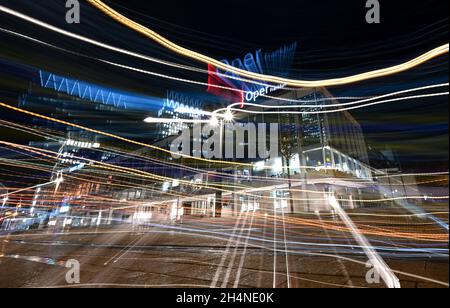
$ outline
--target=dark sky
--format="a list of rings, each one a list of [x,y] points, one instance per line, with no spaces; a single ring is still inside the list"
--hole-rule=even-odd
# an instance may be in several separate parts
[[[415,1],[399,0],[391,1],[381,0],[381,25],[367,24],[365,18],[366,13],[365,0],[347,0],[343,1],[329,0],[310,1],[299,0],[259,1],[250,0],[206,1],[199,0],[193,1],[168,0],[159,2],[135,0],[106,1],[116,8],[129,13],[144,22],[156,25],[167,31],[175,24],[182,33],[184,26],[191,33],[196,30],[198,35],[206,34],[210,37],[223,39],[225,44],[234,42],[237,47],[249,48],[245,50],[229,50],[220,56],[232,56],[234,51],[237,56],[251,48],[276,48],[291,41],[298,41],[300,45],[299,52],[301,63],[303,54],[316,61],[343,55],[339,53],[359,55],[367,49],[383,51],[365,56],[372,61],[377,58],[385,60],[383,53],[392,54],[399,49],[407,49],[407,45],[401,46],[402,42],[414,40],[415,51],[426,50],[431,46],[446,43],[448,39],[448,1],[440,0],[431,0]],[[422,36],[428,26],[442,30],[426,37]],[[190,36],[177,35],[173,33],[180,40],[186,40],[191,47],[196,42],[190,40]],[[221,53],[219,49],[214,51],[214,45],[203,51]],[[409,56],[402,51],[402,56]],[[383,48],[389,45],[392,48]]]
[[[129,0],[107,0],[108,4],[133,19],[159,32],[177,43],[219,59],[239,57],[261,48],[266,51],[277,49],[281,45],[298,42],[298,49],[291,77],[302,79],[320,79],[353,74],[390,66],[409,60],[448,41],[449,33],[448,0],[381,0],[381,25],[368,25],[365,20],[365,0],[292,0],[262,1],[258,0],[196,1],[169,0],[157,1]],[[448,97],[368,108],[352,112],[364,127],[368,142],[382,149],[386,144],[398,151],[405,164],[413,168],[427,163],[435,169],[448,169]],[[175,89],[186,92],[205,93],[205,87],[189,86],[101,65],[97,62],[55,51],[0,33],[0,58],[106,85],[163,98],[167,89]],[[1,4],[70,31],[121,47],[160,58],[205,68],[205,66],[175,55],[138,34],[120,25],[82,1],[81,25],[67,25],[64,20],[65,0],[0,0]],[[448,81],[448,55],[418,68],[392,77],[328,89],[336,96],[357,96],[378,95],[405,89]],[[0,12],[0,24],[3,28],[16,31],[77,52],[180,77],[206,81],[205,75],[188,74],[99,49],[35,27]],[[18,95],[10,90],[8,94],[14,99]]]
[[[219,59],[232,59],[261,48],[266,52],[296,41],[299,45],[291,77],[302,79],[319,79],[347,75],[397,64],[417,56],[448,41],[448,0],[429,0],[415,1],[397,0],[393,1],[381,0],[381,24],[367,24],[365,20],[366,11],[365,0],[347,0],[343,1],[329,0],[294,0],[264,1],[249,0],[207,1],[202,0],[188,1],[173,0],[155,1],[129,0],[104,1],[131,18],[159,32],[179,44]],[[92,38],[154,56],[191,64],[189,60],[179,57],[156,45],[140,35],[120,25],[82,1],[81,25],[67,25],[64,20],[65,10],[65,0],[0,0],[7,6],[73,32],[86,35]],[[126,57],[113,55],[78,43],[21,22],[7,16],[0,21],[9,29],[13,28],[55,44],[85,53],[98,55],[126,62]],[[43,64],[52,65],[52,61],[42,59]],[[52,57],[55,66],[61,67],[56,59]],[[80,67],[76,61],[73,65],[75,71]],[[64,59],[67,69],[72,66]],[[136,60],[132,59],[129,63],[136,65]],[[24,48],[20,49],[26,59]]]

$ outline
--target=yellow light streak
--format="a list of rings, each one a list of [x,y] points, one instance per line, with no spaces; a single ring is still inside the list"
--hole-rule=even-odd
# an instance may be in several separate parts
[[[123,137],[119,136],[109,133],[93,129],[76,124],[61,120],[39,114],[16,107],[7,104],[0,101],[0,107],[3,107],[12,110],[43,119],[65,125],[73,127],[97,134],[101,135],[122,141],[143,147],[148,148],[162,152],[167,154],[176,155],[181,157],[204,162],[231,165],[246,167],[253,167],[252,164],[239,163],[226,161],[217,160],[213,160],[191,156],[180,153],[175,153],[171,151],[155,146],[133,140]]]

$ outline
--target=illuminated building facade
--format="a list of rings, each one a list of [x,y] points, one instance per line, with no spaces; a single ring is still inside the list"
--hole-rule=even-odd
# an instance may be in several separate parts
[[[352,115],[345,110],[336,113],[324,114],[303,114],[283,113],[274,115],[238,113],[235,118],[238,123],[280,123],[280,135],[287,132],[294,147],[294,154],[290,163],[291,174],[294,189],[316,190],[325,196],[330,186],[335,187],[339,195],[347,200],[358,199],[363,192],[371,189],[375,170],[369,166],[366,145],[361,127]],[[250,159],[234,159],[240,163],[253,163],[253,169],[238,167],[221,168],[214,165],[192,160],[175,160],[168,154],[164,159],[171,163],[186,165],[203,171],[200,173],[193,171],[183,173],[175,172],[171,168],[158,170],[158,174],[196,184],[221,183],[228,186],[251,185],[254,190],[251,197],[230,192],[215,196],[213,189],[200,189],[178,184],[174,186],[173,182],[155,183],[154,190],[150,195],[135,191],[127,191],[121,196],[130,200],[153,200],[157,198],[168,207],[177,206],[184,209],[184,215],[205,216],[226,215],[255,210],[272,210],[289,212],[289,193],[287,185],[286,161],[282,156],[261,161]],[[326,89],[317,89],[313,90],[292,92],[278,97],[306,101],[311,105],[317,104],[317,108],[305,109],[309,111],[319,111],[324,109],[318,105],[337,103]],[[296,202],[294,211],[313,211],[328,210],[326,203],[317,201],[317,195],[306,195],[295,193],[294,198],[301,200],[309,199],[314,201]],[[196,197],[173,201],[163,195],[168,191],[193,193]],[[155,145],[168,149],[175,136],[171,136],[159,141]],[[262,101],[266,105],[280,105],[279,100]],[[216,178],[208,176],[208,172],[220,172],[223,176]],[[252,177],[268,178],[270,181],[252,181]],[[353,202],[346,202],[349,207],[364,206]],[[353,184],[354,179],[365,184]],[[374,190],[373,194],[378,196],[379,192]],[[189,155],[196,156],[193,151]]]
[[[136,179],[131,180],[115,175],[101,179],[91,177],[98,183],[75,188],[74,195],[94,195],[109,196],[116,200],[147,203],[158,202],[167,209],[175,205],[185,209],[184,215],[217,215],[245,211],[274,209],[285,210],[289,205],[287,187],[282,187],[286,182],[286,163],[281,156],[264,161],[252,159],[235,159],[236,162],[253,163],[254,168],[222,168],[214,164],[190,160],[175,160],[169,155],[152,152],[151,157],[157,157],[159,161],[141,161],[138,156],[120,157],[106,153],[101,157],[89,156],[96,151],[95,143],[107,146],[112,141],[107,138],[93,139],[87,134],[65,127],[66,132],[64,137],[66,141],[58,170],[80,167],[82,161],[70,156],[87,157],[114,165],[124,166],[193,184],[189,185],[165,181]],[[370,181],[371,175],[364,139],[361,128],[355,119],[346,111],[327,114],[295,114],[286,112],[274,115],[237,113],[236,123],[279,123],[281,135],[287,131],[293,145],[295,154],[291,160],[292,180],[297,182],[295,188],[313,188],[326,192],[327,180],[317,180],[326,176],[354,178]],[[144,117],[141,112],[153,105],[154,114],[161,118],[180,119],[201,119],[205,107],[203,100],[169,90],[166,99],[159,101],[40,71],[38,87],[52,91],[54,97],[44,99],[29,93],[21,98],[21,104],[31,109],[37,106],[52,105],[54,117],[70,121],[75,112],[79,114],[101,114],[106,121],[96,128],[87,116],[82,124],[88,127],[111,131],[118,130],[116,134],[126,136],[136,128],[136,122],[128,121],[123,124],[124,111],[128,110],[126,116],[134,116],[133,111],[142,111],[135,115],[141,126]],[[317,108],[301,109],[308,112],[324,110],[320,105],[337,103],[326,89],[317,89],[293,91],[283,94],[283,87],[278,87],[269,95],[287,99],[307,101],[309,105],[317,105]],[[149,133],[148,143],[170,150],[170,141],[190,125],[178,123],[161,123],[140,133],[143,138]],[[198,187],[209,183],[220,183],[231,186],[243,184],[252,186],[258,190],[251,198],[229,192],[217,196],[214,189],[202,189]],[[318,210],[321,205],[309,201],[307,205],[297,202],[295,211]],[[255,103],[277,106],[287,101],[265,100],[260,96],[255,98]],[[171,200],[167,193],[192,194],[195,198],[179,200]],[[268,178],[280,188],[274,189],[266,183],[250,180],[254,176]],[[111,182],[125,180],[135,188],[126,189],[111,186]],[[88,167],[76,170],[90,178]],[[179,164],[193,169],[172,167],[169,163]],[[228,175],[214,178],[209,175],[216,172]],[[88,142],[92,150],[76,142]],[[295,196],[299,199],[315,199],[310,196]],[[133,154],[144,154],[148,150],[142,149]],[[55,124],[45,122],[42,126],[50,127]],[[94,210],[95,219],[99,220],[98,211]],[[349,190],[345,195],[358,195]],[[341,188],[349,185],[344,179]],[[71,200],[66,200],[64,204],[70,204]],[[119,125],[110,127],[116,121]]]
[[[322,105],[338,103],[327,90],[322,88],[304,91],[292,92],[279,97],[296,101],[305,101],[304,105],[317,105],[317,108],[289,109],[299,113],[295,114],[287,112],[279,115],[251,115],[245,120],[253,122],[261,122],[280,123],[281,135],[289,135],[289,141],[295,146],[294,155],[290,164],[294,174],[300,173],[303,167],[330,170],[337,170],[359,178],[370,179],[371,175],[366,143],[361,127],[354,117],[347,111],[342,111],[331,113],[319,113],[325,110]],[[269,175],[276,176],[283,172],[283,159],[279,157],[268,162],[272,167]],[[260,103],[269,106],[278,106],[281,101],[273,100],[267,100]],[[255,170],[261,169],[265,162],[256,162]],[[270,108],[264,110],[272,111]]]

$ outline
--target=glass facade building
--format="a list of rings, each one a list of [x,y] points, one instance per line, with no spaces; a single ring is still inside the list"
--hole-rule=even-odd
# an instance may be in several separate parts
[[[296,153],[289,163],[293,174],[300,173],[303,167],[311,168],[319,170],[324,169],[331,169],[364,179],[371,180],[371,172],[366,144],[361,126],[353,116],[347,111],[341,110],[331,113],[326,113],[326,105],[334,105],[338,103],[326,89],[321,88],[306,91],[300,90],[281,97],[292,101],[292,105],[302,104],[309,107],[292,109],[295,113],[287,112],[281,115],[253,115],[248,117],[248,121],[272,123],[280,123],[281,134],[288,135]],[[281,159],[274,159],[268,163],[273,166],[270,175],[275,176],[283,170]],[[285,100],[271,100],[261,103],[277,106],[281,103],[286,104]],[[255,171],[260,164],[255,163]]]

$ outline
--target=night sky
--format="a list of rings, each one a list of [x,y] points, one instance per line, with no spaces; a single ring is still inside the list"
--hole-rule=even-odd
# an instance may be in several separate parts
[[[191,1],[169,0],[160,1],[122,0],[105,2],[129,17],[157,31],[179,44],[219,59],[232,59],[261,48],[267,52],[293,42],[299,43],[291,77],[311,80],[350,75],[401,63],[447,42],[449,37],[448,0],[407,1],[403,0],[381,0],[381,25],[368,25],[365,20],[366,9],[364,0],[329,1],[280,0],[276,1]],[[432,99],[418,100],[367,108],[351,113],[362,123],[369,145],[381,150],[387,146],[398,152],[405,169],[413,171],[429,170],[448,171],[448,96]],[[109,67],[92,60],[78,57],[37,45],[0,32],[0,59],[12,63],[18,63],[129,91],[160,98],[164,97],[166,89],[174,89],[185,92],[204,93],[205,87],[181,84]],[[136,33],[118,24],[83,2],[81,15],[82,25],[67,25],[64,20],[65,13],[64,0],[0,0],[1,4],[57,26],[101,41],[156,57],[202,68],[206,66],[175,55]],[[362,83],[329,89],[336,96],[372,96],[425,85],[448,82],[448,54],[411,71],[394,76]],[[73,51],[184,78],[206,81],[206,75],[181,72],[99,49],[38,28],[0,12],[0,27],[34,37]],[[0,87],[3,100],[13,101],[27,86],[24,78],[17,77],[15,82],[7,81],[3,71]]]

